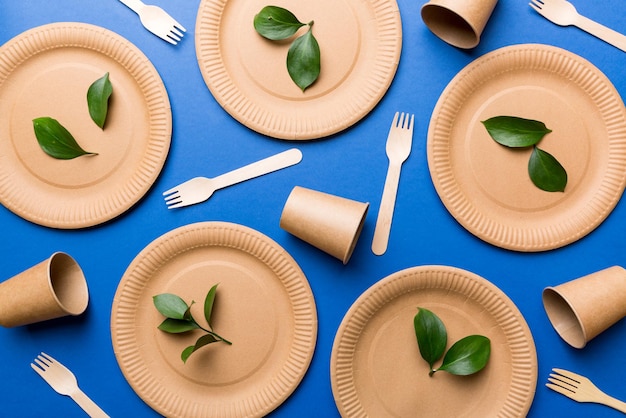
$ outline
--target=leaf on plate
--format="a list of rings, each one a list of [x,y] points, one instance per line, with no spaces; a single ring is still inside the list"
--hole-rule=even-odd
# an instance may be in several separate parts
[[[112,85],[109,78],[109,73],[107,72],[104,76],[92,83],[87,92],[87,100],[89,113],[93,121],[103,130],[107,116],[109,100],[112,93]]]
[[[166,318],[158,327],[159,330],[169,333],[183,333],[189,331],[200,328],[193,321],[169,318]]]
[[[491,137],[500,144],[509,147],[528,147],[536,144],[548,133],[552,132],[543,122],[511,116],[496,116],[482,122]]]
[[[486,337],[481,335],[470,335],[458,341],[452,345],[445,355],[442,365],[435,371],[443,370],[455,375],[469,375],[477,372],[483,369],[486,365],[489,359],[491,350],[490,340]]]
[[[319,45],[312,32],[312,22],[308,31],[293,42],[289,49],[287,57],[287,68],[290,76],[297,86],[303,91],[316,81],[320,73],[320,50]]]
[[[533,183],[539,188],[545,191],[552,192],[564,192],[567,182],[567,174],[565,169],[556,159],[556,158],[547,152],[542,150],[535,146],[529,160],[528,167],[528,172]]]
[[[219,341],[216,337],[211,334],[206,334],[201,337],[196,341],[195,345],[185,348],[181,354],[181,360],[185,363],[191,354],[200,348],[204,346]]]
[[[443,323],[437,315],[426,309],[418,307],[419,311],[414,318],[414,327],[420,353],[423,358],[428,362],[431,370],[435,362],[441,358],[445,350],[447,343],[447,332]]]
[[[189,307],[183,299],[176,295],[169,293],[163,293],[165,294],[160,294],[153,297],[153,303],[158,311],[167,318],[183,320],[187,320],[188,311]]]
[[[262,36],[271,40],[283,40],[292,36],[297,32],[299,28],[305,25],[305,23],[300,22],[293,13],[283,8],[275,6],[266,6],[255,16],[253,22],[255,30]]]
[[[214,303],[216,294],[217,286],[219,285],[215,284],[209,291],[205,299],[204,306],[204,312],[205,318],[210,328],[212,328],[211,323],[211,317]]]
[[[191,313],[191,306],[196,302],[192,300],[191,304],[188,307],[183,316],[184,321],[185,320],[192,321],[193,319],[193,317]]]
[[[44,152],[52,157],[59,159],[72,159],[84,155],[97,155],[96,153],[88,152],[82,149],[68,130],[64,127],[55,119],[48,117],[41,117],[33,120],[33,125],[36,138],[41,148]]]

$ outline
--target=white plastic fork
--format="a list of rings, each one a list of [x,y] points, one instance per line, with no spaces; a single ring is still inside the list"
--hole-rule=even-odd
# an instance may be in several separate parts
[[[606,42],[621,50],[626,52],[626,36],[579,14],[574,6],[566,0],[531,0],[529,5],[542,16],[556,24],[562,26],[568,26],[573,25]]]
[[[294,148],[255,162],[221,175],[213,178],[199,177],[195,177],[168,190],[162,193],[169,209],[179,208],[203,202],[209,198],[216,190],[291,166],[300,162],[302,158],[302,154],[299,149]]]
[[[381,255],[385,253],[387,248],[399,182],[401,167],[403,163],[409,156],[411,149],[413,135],[414,115],[396,112],[391,125],[386,144],[386,153],[389,160],[389,164],[373,239],[372,246],[373,253],[377,255]]]
[[[109,416],[86,395],[78,386],[76,377],[72,372],[60,363],[50,356],[42,352],[34,361],[31,366],[55,391],[62,395],[69,396],[92,418],[109,418]]]
[[[119,0],[140,16],[141,22],[145,28],[160,38],[175,46],[182,38],[186,29],[166,12],[166,11],[159,7],[154,5],[147,5],[140,0]]]

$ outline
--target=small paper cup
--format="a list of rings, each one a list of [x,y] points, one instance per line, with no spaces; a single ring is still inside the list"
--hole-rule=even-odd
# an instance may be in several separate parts
[[[84,312],[88,303],[88,290],[86,280],[80,267],[72,257],[62,252],[56,252],[47,259],[23,272],[7,280],[0,284],[0,325],[7,327],[19,326],[70,315],[78,315]]]
[[[280,227],[301,239],[335,257],[347,264],[353,252],[363,227],[367,212],[369,207],[369,203],[363,203],[329,194],[296,186],[290,194],[284,207],[280,221]]]
[[[426,25],[433,33],[444,41],[454,46],[465,49],[473,48],[479,44],[481,35],[497,3],[497,0],[431,0],[422,6],[421,13],[422,19]]]
[[[589,341],[624,317],[626,313],[626,270],[618,266],[614,266],[571,281],[558,286],[545,288],[542,294],[543,304],[549,319],[555,329],[562,339],[575,348],[583,348]]]

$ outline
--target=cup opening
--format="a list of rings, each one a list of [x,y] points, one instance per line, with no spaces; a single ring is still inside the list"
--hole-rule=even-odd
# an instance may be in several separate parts
[[[346,252],[342,260],[343,264],[346,265],[351,257],[353,253],[365,223],[366,216],[369,208],[369,203],[365,203],[363,212],[360,220],[349,247],[348,247]]]
[[[50,260],[49,269],[49,274],[50,284],[53,294],[57,299],[59,306],[69,314],[74,315],[79,315],[86,309],[88,301],[88,291],[85,277],[81,268],[72,257],[67,254],[58,252],[52,255]]]
[[[431,4],[427,4],[422,7],[421,11],[422,19],[429,29],[437,36],[446,42],[452,45],[460,48],[469,49],[477,46],[480,40],[479,35],[469,22],[453,11],[442,6]]]
[[[583,348],[586,344],[586,334],[581,322],[576,313],[568,301],[564,298],[553,288],[546,288],[543,292],[542,297],[545,310],[550,321],[557,332],[567,343],[576,348]]]

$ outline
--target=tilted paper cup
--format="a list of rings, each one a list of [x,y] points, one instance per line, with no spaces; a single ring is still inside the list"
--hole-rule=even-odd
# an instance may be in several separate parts
[[[473,48],[479,44],[481,35],[497,3],[497,0],[431,0],[422,7],[421,12],[422,19],[428,28],[437,36],[446,42],[457,47],[467,49]]]
[[[33,323],[69,315],[78,315],[84,312],[88,303],[88,292],[86,280],[80,267],[72,257],[62,252],[58,252],[53,254],[46,260],[11,278],[0,284],[0,326],[11,327]]]
[[[337,258],[345,264],[349,261],[361,233],[370,203],[363,203],[337,196],[296,186],[290,194],[284,207],[280,221],[280,227],[301,239]]]
[[[550,321],[559,335],[569,344],[576,348],[582,348],[592,339],[618,321],[626,315],[626,270],[618,265],[610,268],[576,279],[558,286],[545,288],[542,295],[544,307]]]

